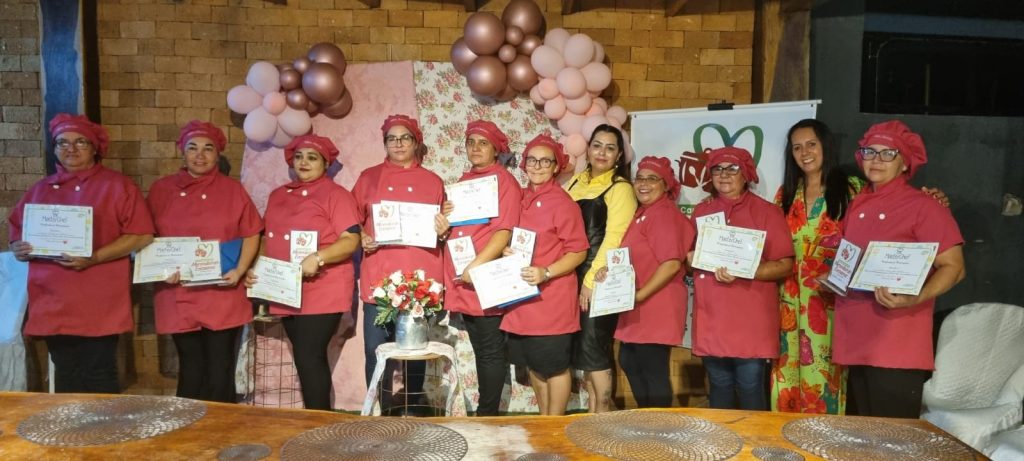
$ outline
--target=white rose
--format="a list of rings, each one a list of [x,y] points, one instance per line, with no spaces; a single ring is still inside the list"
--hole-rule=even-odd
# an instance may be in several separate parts
[[[405,296],[399,295],[400,296],[392,297],[391,300],[392,307],[398,308],[402,303],[405,299]]]
[[[432,283],[428,290],[428,292],[432,293],[439,294],[443,288],[444,287],[440,284],[435,282],[436,283]]]
[[[392,283],[397,284],[396,285],[401,283],[403,278],[401,271],[394,271],[389,277],[392,282]]]
[[[415,272],[415,277],[420,280],[424,280],[426,279],[424,270],[418,268]]]
[[[382,298],[387,296],[387,292],[381,287],[376,287],[371,295],[375,298]]]

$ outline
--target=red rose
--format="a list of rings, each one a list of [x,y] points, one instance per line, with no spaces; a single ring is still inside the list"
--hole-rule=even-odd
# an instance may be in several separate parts
[[[408,286],[404,284],[400,285],[396,288],[396,293],[399,294],[405,294],[408,290]]]
[[[414,294],[414,298],[419,299],[423,298],[428,292],[428,287],[424,285],[420,284],[415,290]]]

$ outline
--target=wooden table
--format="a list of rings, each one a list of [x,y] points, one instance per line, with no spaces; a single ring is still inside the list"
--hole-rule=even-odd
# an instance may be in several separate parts
[[[269,459],[279,459],[281,448],[287,440],[309,429],[363,417],[331,412],[260,408],[243,405],[209,403],[206,416],[190,426],[152,438],[103,446],[79,448],[63,448],[42,446],[20,438],[16,433],[17,425],[27,417],[57,405],[74,401],[110,398],[115,396],[59,394],[16,393],[0,393],[0,460],[109,460],[114,459],[147,460],[215,459],[220,449],[239,444],[263,443],[273,448]],[[606,459],[577,447],[564,436],[564,427],[585,414],[561,417],[524,416],[473,418],[423,418],[417,420],[444,424],[464,434],[478,434],[482,442],[468,435],[470,450],[465,459],[499,459],[512,460],[529,451],[525,446],[536,452],[557,453],[572,459]],[[745,444],[736,459],[755,459],[750,451],[757,446],[779,446],[797,450],[809,460],[821,459],[790,444],[781,434],[781,428],[787,422],[808,416],[794,414],[689,408],[677,408],[668,411],[699,417],[721,424],[742,436]],[[926,421],[892,419],[897,423],[939,433],[943,432]],[[987,459],[974,451],[976,460]]]

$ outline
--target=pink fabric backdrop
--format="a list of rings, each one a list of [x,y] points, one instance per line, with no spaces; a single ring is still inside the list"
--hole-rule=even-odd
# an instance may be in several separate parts
[[[340,150],[339,160],[344,167],[334,179],[338,183],[351,190],[359,174],[366,168],[381,163],[386,155],[379,131],[383,121],[388,115],[400,113],[416,117],[417,113],[412,61],[348,65],[344,79],[353,99],[353,110],[342,120],[333,120],[320,115],[313,119],[313,133],[331,138]],[[334,408],[355,411],[361,410],[366,390],[364,374],[361,329],[352,324],[353,318],[347,314],[342,321],[354,331],[354,336],[346,341],[336,337],[328,349],[332,366],[334,386]],[[240,177],[260,212],[264,212],[270,192],[289,181],[288,169],[283,157],[283,150],[272,146],[246,144]],[[275,363],[281,359],[267,357]]]

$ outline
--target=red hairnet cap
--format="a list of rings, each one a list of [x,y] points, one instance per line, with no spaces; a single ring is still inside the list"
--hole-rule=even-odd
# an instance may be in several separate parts
[[[917,169],[927,163],[927,155],[923,140],[918,134],[911,131],[909,127],[897,119],[872,125],[859,141],[859,146],[864,147],[875,145],[882,145],[898,150],[908,168],[907,175],[912,178]],[[859,166],[863,160],[858,150],[856,155]]]
[[[389,130],[395,126],[402,126],[408,129],[415,139],[418,144],[423,144],[423,135],[417,120],[402,114],[397,114],[388,116],[381,127],[382,135],[386,137]]]
[[[59,135],[66,132],[74,132],[80,134],[90,141],[95,148],[96,152],[102,157],[106,152],[109,145],[109,136],[107,130],[101,125],[93,122],[83,115],[74,115],[66,113],[58,113],[49,123],[49,129],[54,139]]]
[[[293,166],[294,155],[297,150],[303,148],[311,148],[318,152],[325,160],[325,165],[330,165],[338,156],[339,150],[329,138],[318,136],[314,134],[308,134],[294,138],[284,149],[285,159],[289,166]]]
[[[468,123],[465,134],[467,138],[472,134],[477,134],[486,138],[495,148],[497,153],[506,153],[510,151],[508,137],[493,123],[489,121],[477,120]]]
[[[657,175],[665,182],[666,192],[670,199],[675,200],[678,198],[680,190],[680,184],[671,165],[671,161],[664,157],[646,156],[638,163],[637,171],[645,169],[652,171]]]
[[[731,163],[740,167],[740,171],[746,181],[754,183],[760,182],[756,170],[756,166],[750,153],[744,149],[731,146],[728,146],[712,150],[709,154],[707,162],[707,168],[709,169],[722,163]]]
[[[180,129],[177,145],[180,150],[184,152],[185,146],[189,140],[195,137],[206,137],[212,140],[218,152],[222,152],[226,146],[226,137],[223,131],[218,127],[211,123],[198,120],[193,120]]]
[[[553,151],[557,165],[559,171],[564,171],[568,164],[569,158],[565,152],[563,146],[548,135],[544,134],[540,134],[527,143],[522,155],[522,160],[519,165],[525,172],[527,155],[534,147],[542,146],[550,148]]]

